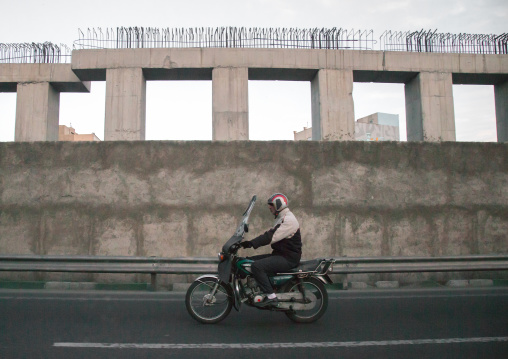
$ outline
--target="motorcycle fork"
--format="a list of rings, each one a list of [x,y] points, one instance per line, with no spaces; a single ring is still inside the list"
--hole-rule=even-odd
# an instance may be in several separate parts
[[[210,298],[209,296],[208,301],[211,301],[212,299],[215,295],[218,289],[219,285],[219,281],[216,282],[210,293]]]

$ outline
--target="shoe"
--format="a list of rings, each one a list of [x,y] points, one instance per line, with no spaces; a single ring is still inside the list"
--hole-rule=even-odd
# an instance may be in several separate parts
[[[270,299],[267,297],[265,297],[262,302],[255,303],[255,306],[264,308],[265,307],[277,307],[278,305],[278,301],[277,297]]]

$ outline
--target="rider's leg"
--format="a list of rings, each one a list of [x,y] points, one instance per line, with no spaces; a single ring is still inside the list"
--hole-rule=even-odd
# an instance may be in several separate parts
[[[288,260],[281,256],[274,255],[270,255],[260,259],[254,261],[251,267],[252,272],[262,291],[267,295],[268,301],[265,299],[266,303],[271,302],[276,303],[276,297],[268,277],[268,273],[275,273],[288,271],[294,267]]]

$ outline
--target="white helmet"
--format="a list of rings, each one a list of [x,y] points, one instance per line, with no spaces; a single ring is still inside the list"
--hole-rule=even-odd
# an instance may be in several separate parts
[[[288,202],[288,201],[287,197],[283,194],[279,193],[274,193],[268,200],[268,204],[274,206],[274,207],[277,213],[284,209],[287,208]]]

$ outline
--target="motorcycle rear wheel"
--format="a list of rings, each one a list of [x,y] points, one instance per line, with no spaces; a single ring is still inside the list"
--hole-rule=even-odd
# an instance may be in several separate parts
[[[298,323],[310,323],[319,319],[326,311],[328,303],[328,294],[322,282],[315,278],[310,277],[308,278],[303,278],[302,283],[305,293],[311,293],[310,297],[315,298],[316,302],[315,307],[309,310],[294,310],[285,312],[289,319]],[[297,281],[292,281],[284,287],[284,292],[300,292]]]
[[[227,317],[231,310],[233,298],[225,283],[220,282],[215,295],[211,295],[213,289],[217,283],[218,279],[214,277],[206,277],[195,281],[192,283],[187,292],[185,301],[187,310],[192,317],[199,322],[205,324],[215,324]]]

